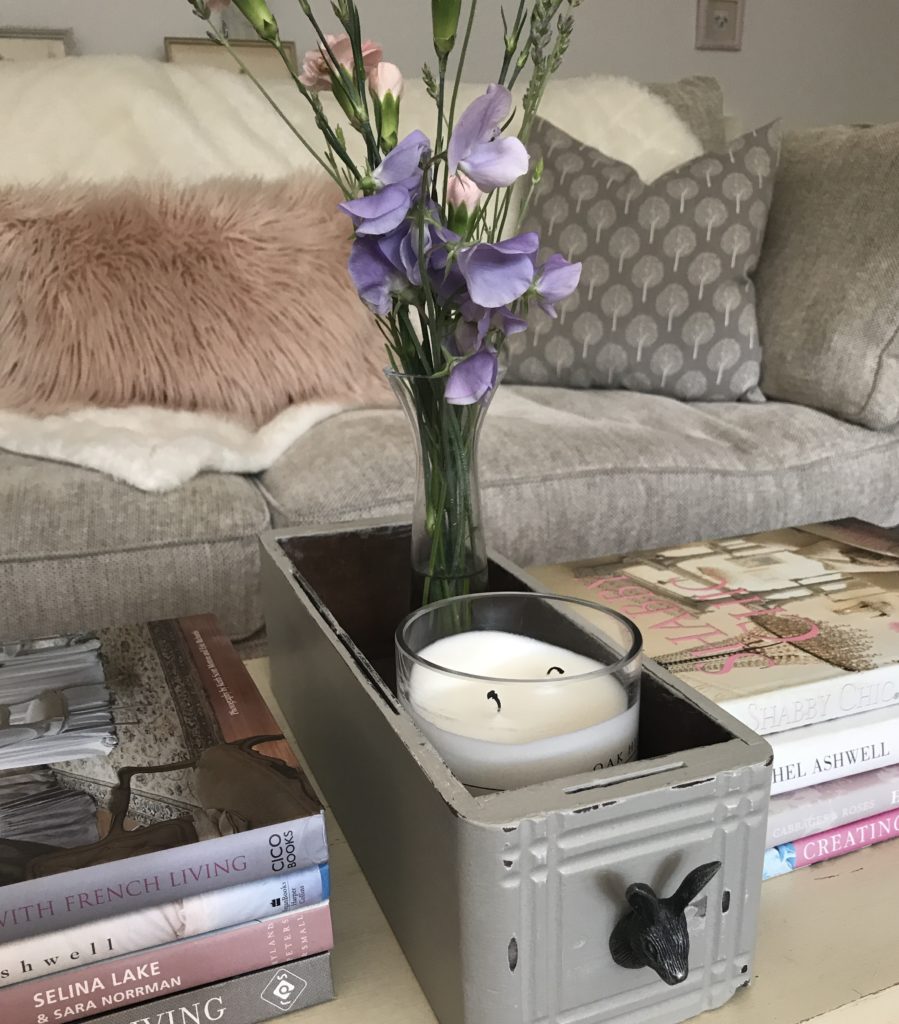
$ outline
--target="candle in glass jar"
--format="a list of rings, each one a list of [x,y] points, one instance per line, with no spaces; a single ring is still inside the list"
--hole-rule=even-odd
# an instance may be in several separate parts
[[[602,663],[569,650],[527,636],[495,630],[479,630],[443,637],[420,650],[409,680],[407,697],[417,724],[435,746],[459,780],[472,787],[497,790],[515,788],[631,760],[635,752],[639,707],[634,703],[629,709],[627,692]]]

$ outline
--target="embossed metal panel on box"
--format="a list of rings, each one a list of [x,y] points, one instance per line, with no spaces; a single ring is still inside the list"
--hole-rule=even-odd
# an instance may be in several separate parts
[[[638,761],[515,791],[475,796],[458,782],[394,697],[393,631],[408,610],[408,528],[391,520],[277,531],[263,537],[263,588],[271,652],[273,690],[322,791],[344,831],[441,1024],[638,1024],[673,1024],[724,1002],[751,977],[770,777],[770,748],[764,740],[650,662],[643,673]],[[717,860],[723,866],[685,910],[690,943],[689,976],[670,988],[649,967],[623,968],[612,959],[609,942],[616,923],[630,910],[624,892],[632,882],[648,883],[661,896],[670,896],[689,870]],[[499,556],[491,558],[490,589],[537,590],[525,574]]]

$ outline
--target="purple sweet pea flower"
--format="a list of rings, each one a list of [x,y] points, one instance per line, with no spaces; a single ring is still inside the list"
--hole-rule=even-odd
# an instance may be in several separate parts
[[[408,283],[384,252],[381,243],[385,241],[369,237],[359,237],[354,241],[348,263],[350,275],[361,299],[373,312],[382,315],[389,313],[392,307],[391,295],[402,291]]]
[[[397,271],[403,272],[404,268],[400,250],[408,230],[408,225],[405,223],[397,229],[388,234],[377,239],[377,246],[381,253]]]
[[[445,389],[445,399],[448,404],[459,405],[471,405],[483,399],[496,385],[498,369],[498,361],[496,353],[488,347],[484,347],[470,357],[454,365],[450,372]]]
[[[511,185],[528,170],[528,153],[518,138],[498,139],[501,129],[508,117],[512,106],[512,95],[505,87],[494,84],[487,87],[486,93],[472,102],[459,119],[452,132],[447,151],[448,168],[451,176],[461,169],[468,178],[484,192]]]
[[[454,338],[454,355],[469,355],[479,350],[488,332],[493,329],[499,330],[504,337],[525,331],[528,326],[528,321],[515,315],[508,309],[504,307],[496,310],[484,309],[469,301],[463,301],[460,308],[463,318],[457,326]]]
[[[493,328],[499,329],[506,336],[522,332],[526,330],[529,325],[527,320],[514,314],[506,307],[494,309],[486,309],[465,298],[460,305],[460,310],[464,319],[473,322],[483,322]]]
[[[554,305],[570,296],[576,289],[579,283],[582,267],[581,263],[571,263],[564,259],[559,253],[550,256],[539,269],[535,287],[539,306],[553,319],[558,315]]]
[[[404,186],[398,184],[388,186],[373,194],[340,203],[338,207],[351,216],[357,235],[387,235],[401,224],[411,208],[412,200],[409,192]]]
[[[481,349],[488,326],[489,317],[483,317],[477,321],[461,320],[457,326],[453,341],[454,354],[465,356],[473,355]]]
[[[492,319],[493,326],[498,327],[504,336],[509,336],[526,331],[528,327],[528,321],[512,313],[506,308],[496,310]]]
[[[422,172],[420,165],[424,154],[430,152],[430,142],[421,130],[414,130],[401,141],[382,161],[372,174],[373,179],[381,186],[401,185],[409,191],[417,190],[421,180]]]
[[[379,239],[379,245],[383,254],[397,270],[402,272],[411,283],[417,286],[421,284],[419,253],[419,226],[407,220],[399,229]],[[458,236],[446,229],[434,224],[425,224],[422,236],[427,267],[437,283],[443,277],[438,273],[445,268],[448,260],[447,243],[458,241]]]
[[[411,208],[422,177],[421,162],[423,155],[430,150],[430,144],[423,132],[415,130],[403,139],[384,159],[371,176],[380,188],[372,194],[340,203],[339,207],[352,218],[357,235],[387,235],[401,224]]]
[[[479,243],[458,251],[457,261],[472,301],[478,305],[490,309],[496,309],[511,303],[526,293],[532,285],[535,271],[534,259],[539,243],[537,233],[529,232],[497,244]]]
[[[446,303],[452,300],[461,300],[466,288],[466,282],[456,262],[444,267],[437,266],[437,259],[432,257],[432,268],[431,272],[432,284],[436,291],[438,300],[442,303]]]

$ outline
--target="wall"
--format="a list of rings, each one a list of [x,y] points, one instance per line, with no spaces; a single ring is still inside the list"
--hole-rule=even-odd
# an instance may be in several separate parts
[[[899,33],[899,3],[895,0],[748,0],[742,53],[699,52],[693,48],[695,0],[583,0],[566,73],[600,72],[629,75],[642,80],[666,80],[697,71],[718,76],[725,88],[729,109],[746,127],[780,116],[797,125],[847,121],[878,121],[899,119],[899,77],[894,54]],[[0,16],[5,24],[74,28],[81,53],[129,52],[158,57],[164,35],[198,35],[201,27],[185,0],[0,0]],[[430,7],[426,0],[358,0],[370,33],[386,44],[390,57],[407,69],[417,68],[423,59]],[[493,14],[497,28],[480,32],[472,47],[469,78],[488,79],[496,65],[499,0],[481,0],[481,24],[489,26]],[[282,36],[295,39],[302,50],[309,43],[309,34],[294,0],[270,0],[282,26]],[[327,13],[328,0],[318,0],[318,9]]]

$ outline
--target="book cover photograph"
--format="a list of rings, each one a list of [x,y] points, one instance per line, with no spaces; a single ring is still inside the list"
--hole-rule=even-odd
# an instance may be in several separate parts
[[[536,572],[538,579],[568,593],[574,590],[633,619],[641,629],[647,655],[764,735],[895,705],[899,699],[899,558],[859,547],[805,527],[634,554],[623,559],[605,558]]]
[[[321,804],[236,651],[210,615],[100,631],[96,635],[0,645],[0,944],[208,892],[325,864],[328,858]]]

